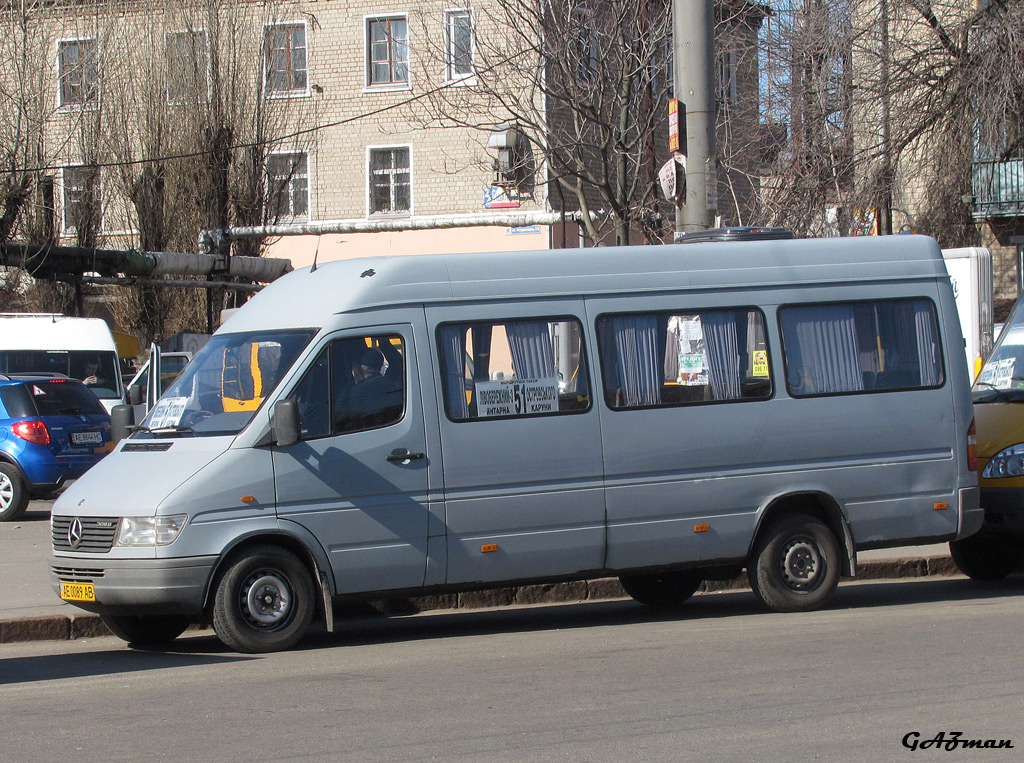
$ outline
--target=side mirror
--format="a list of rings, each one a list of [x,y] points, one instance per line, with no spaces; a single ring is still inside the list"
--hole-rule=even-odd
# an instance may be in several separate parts
[[[271,427],[272,435],[277,445],[282,446],[289,446],[299,442],[301,433],[297,402],[293,400],[281,400],[275,403],[271,420]]]
[[[115,444],[126,438],[135,423],[134,410],[133,406],[129,404],[119,404],[112,409],[111,416],[111,432],[112,440]]]
[[[128,394],[128,402],[132,405],[138,405],[143,403],[143,389],[139,386],[129,387]]]

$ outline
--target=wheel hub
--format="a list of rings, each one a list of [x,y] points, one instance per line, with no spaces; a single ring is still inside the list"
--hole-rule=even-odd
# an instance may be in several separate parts
[[[14,495],[13,485],[10,479],[4,474],[0,473],[0,509],[5,509],[9,508],[13,501]]]
[[[291,604],[291,593],[287,582],[276,573],[265,572],[254,575],[245,585],[243,607],[245,613],[258,625],[264,627],[272,627],[280,624],[289,616]]]
[[[816,546],[811,542],[805,539],[792,539],[785,545],[780,556],[780,563],[783,580],[791,587],[797,589],[805,589],[815,584],[822,571],[822,560]]]

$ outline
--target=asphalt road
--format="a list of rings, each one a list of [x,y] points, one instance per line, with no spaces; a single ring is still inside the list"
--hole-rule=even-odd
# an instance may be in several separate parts
[[[1024,578],[1017,576],[999,585],[980,585],[959,577],[843,585],[826,611],[794,615],[762,614],[748,591],[703,595],[691,601],[684,615],[666,618],[628,601],[432,614],[404,618],[346,621],[338,634],[313,634],[294,651],[255,657],[228,652],[207,632],[188,633],[168,652],[132,651],[114,638],[0,645],[0,761],[142,761],[481,761],[761,761],[1014,760],[1024,745],[1024,650],[1020,650]],[[923,740],[962,731],[962,739],[1011,741],[1014,749],[911,751],[900,740],[916,731]]]

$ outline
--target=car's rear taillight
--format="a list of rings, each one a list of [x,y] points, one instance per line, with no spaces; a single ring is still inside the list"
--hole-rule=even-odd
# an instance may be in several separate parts
[[[13,433],[18,437],[29,442],[40,445],[50,445],[50,434],[46,425],[42,420],[32,420],[30,421],[23,421],[14,423],[11,427]]]
[[[977,446],[976,427],[973,417],[967,433],[967,460],[968,470],[976,472],[978,469],[978,457]]]

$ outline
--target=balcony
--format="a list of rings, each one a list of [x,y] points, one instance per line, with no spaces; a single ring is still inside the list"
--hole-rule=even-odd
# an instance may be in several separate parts
[[[1024,158],[1001,161],[991,161],[973,162],[972,169],[973,216],[977,220],[997,217],[1024,217]]]

